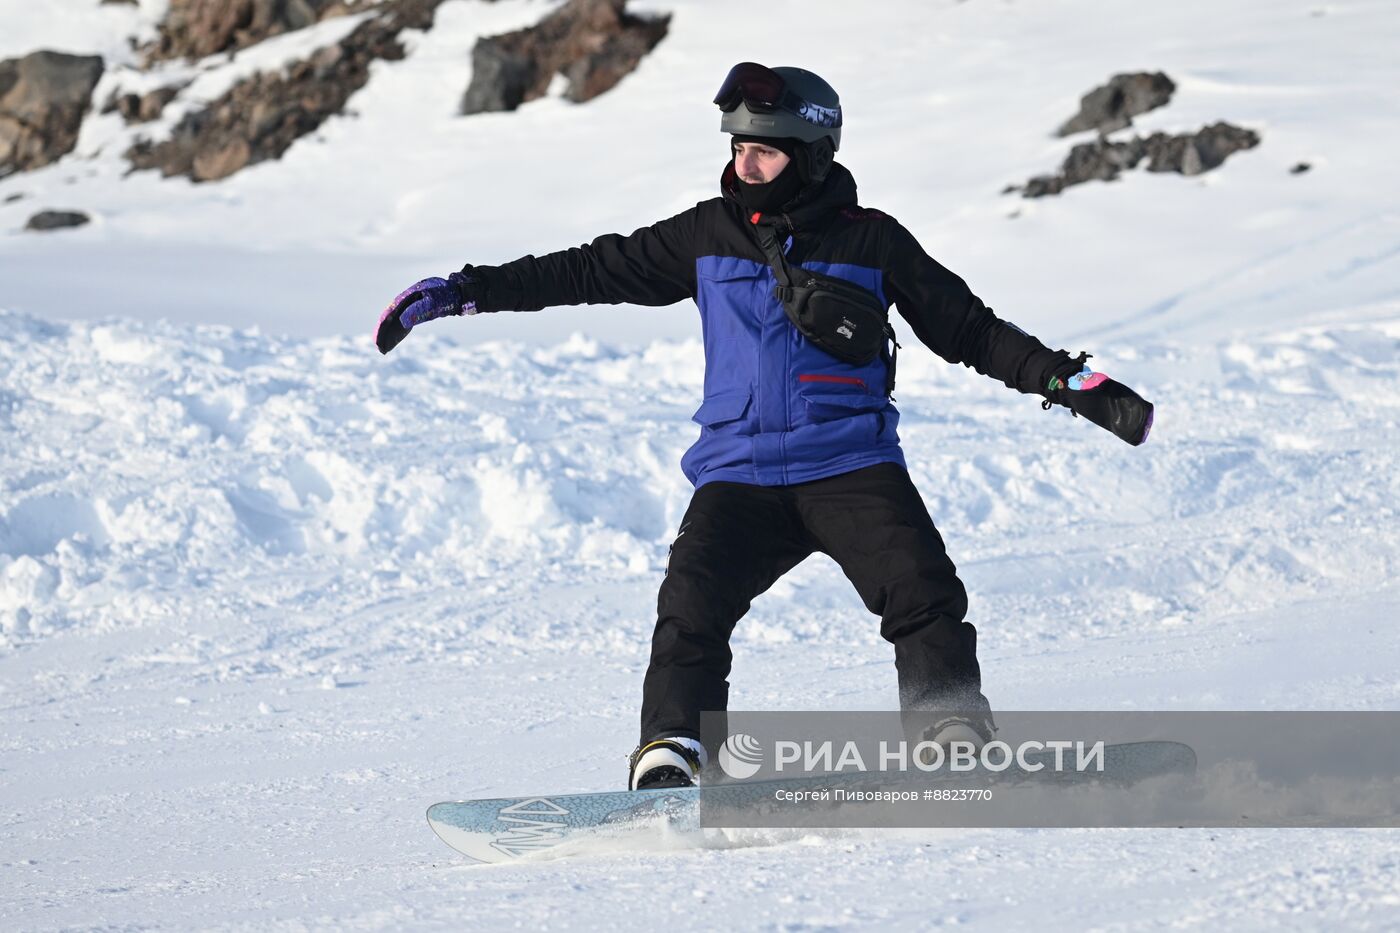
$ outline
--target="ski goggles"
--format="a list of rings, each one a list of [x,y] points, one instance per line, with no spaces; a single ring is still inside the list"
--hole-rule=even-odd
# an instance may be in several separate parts
[[[783,77],[768,67],[752,62],[742,62],[731,68],[713,102],[724,112],[733,112],[741,102],[752,112],[767,113],[782,109],[818,126],[838,128],[842,125],[841,108],[827,108],[800,97],[791,90]]]

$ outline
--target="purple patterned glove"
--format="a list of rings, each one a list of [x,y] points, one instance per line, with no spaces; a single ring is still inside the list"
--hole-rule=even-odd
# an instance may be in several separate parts
[[[386,354],[401,342],[416,325],[443,317],[477,313],[476,301],[467,296],[475,283],[474,278],[455,272],[449,280],[433,277],[420,280],[397,296],[381,315],[374,335],[375,343],[381,354]]]

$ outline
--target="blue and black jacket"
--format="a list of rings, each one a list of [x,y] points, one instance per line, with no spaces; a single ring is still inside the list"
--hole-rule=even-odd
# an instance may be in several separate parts
[[[481,311],[533,311],[560,305],[628,303],[656,307],[694,298],[701,315],[706,364],[703,401],[693,418],[701,427],[700,437],[682,459],[682,469],[695,486],[719,480],[771,486],[806,482],[885,462],[904,464],[897,433],[898,413],[887,394],[887,354],[863,366],[842,362],[812,344],[793,326],[774,294],[776,280],[734,190],[738,183],[731,162],[721,181],[722,195],[628,235],[608,234],[580,247],[491,267],[470,267],[484,290],[477,303]],[[789,264],[840,277],[872,291],[887,311],[892,303],[922,342],[950,363],[963,363],[1022,392],[1045,395],[1052,376],[1068,377],[1081,367],[1063,351],[1055,351],[994,315],[960,278],[927,255],[907,229],[886,213],[857,207],[855,180],[837,163],[820,186],[809,186],[783,213]]]

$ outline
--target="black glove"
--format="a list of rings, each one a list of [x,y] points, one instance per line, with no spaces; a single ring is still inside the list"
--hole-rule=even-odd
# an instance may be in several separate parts
[[[1069,408],[1075,415],[1082,416],[1134,446],[1142,444],[1147,438],[1153,423],[1154,406],[1128,387],[1094,371],[1084,364],[1085,354],[1077,361],[1083,369],[1067,378],[1053,377],[1047,387],[1049,397],[1043,406],[1048,409],[1053,401]]]

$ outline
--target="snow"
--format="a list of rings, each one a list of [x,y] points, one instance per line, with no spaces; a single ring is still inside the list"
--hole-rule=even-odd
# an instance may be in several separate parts
[[[1389,3],[1185,2],[1124,12],[1100,1],[836,4],[647,3],[675,14],[671,36],[616,90],[580,108],[551,97],[514,113],[455,118],[472,40],[537,20],[552,4],[451,0],[402,63],[380,63],[350,109],[275,161],[209,186],[125,172],[120,120],[91,115],[74,156],[0,184],[0,914],[16,929],[615,927],[1110,929],[1196,925],[1231,929],[1400,926],[1394,833],[1364,830],[759,832],[636,840],[525,865],[470,869],[430,834],[421,811],[437,799],[615,788],[625,780],[659,577],[690,490],[678,468],[702,389],[694,309],[571,309],[431,323],[385,358],[367,340],[383,302],[418,275],[561,247],[658,219],[710,195],[722,156],[708,95],[734,59],[821,64],[851,113],[843,154],[869,204],[890,209],[994,307],[1052,344],[1092,351],[1097,365],[1159,403],[1153,438],[1140,449],[905,343],[897,394],[910,469],[971,592],[987,692],[998,709],[1395,709],[1399,706],[1400,298],[1393,40],[1400,18]],[[890,650],[834,563],[814,556],[760,599],[735,633],[731,705],[759,709],[884,709],[896,702]],[[1165,70],[1180,86],[1169,107],[1139,118],[1135,132],[1184,131],[1221,118],[1260,130],[1263,144],[1199,178],[1135,173],[1036,202],[999,194],[1003,186],[1055,168],[1073,141],[1049,137],[1095,83],[1136,68]],[[5,56],[42,46],[114,54],[159,8],[0,0]],[[332,21],[264,48],[171,69],[212,82],[315,46],[348,21]],[[80,207],[98,216],[90,227],[39,236],[18,229],[40,207]],[[122,66],[104,75],[104,89],[147,79]]]

